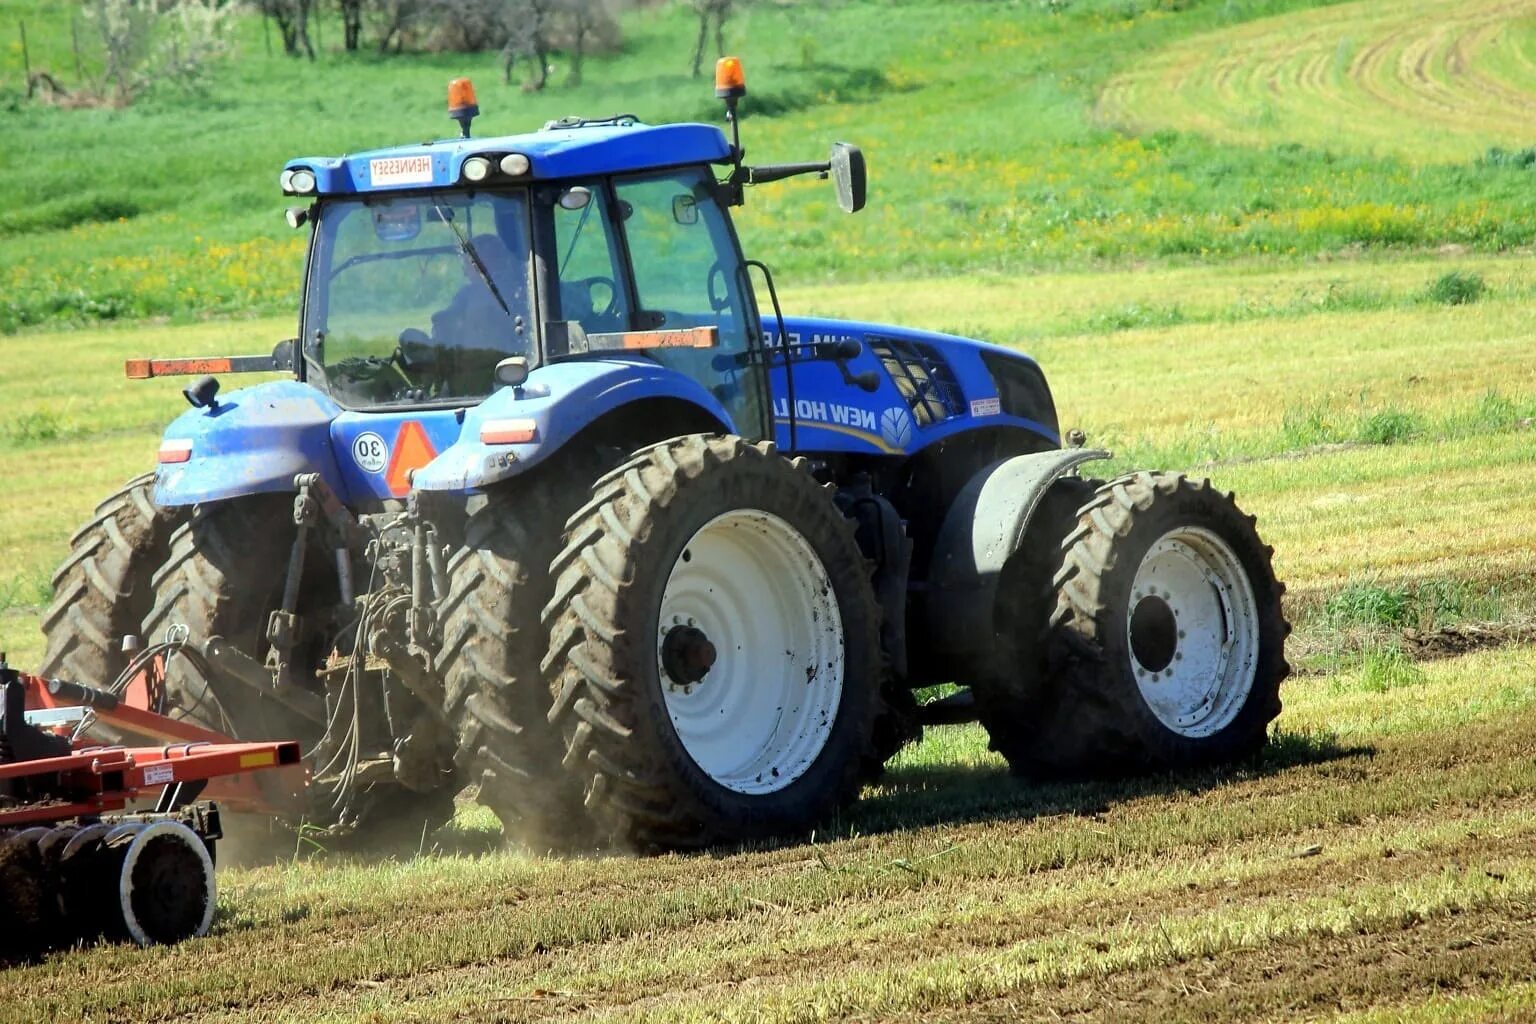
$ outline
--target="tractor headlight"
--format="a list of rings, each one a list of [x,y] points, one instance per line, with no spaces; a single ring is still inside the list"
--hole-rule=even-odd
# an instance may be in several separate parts
[[[502,174],[513,177],[521,176],[528,173],[531,165],[528,157],[522,154],[514,153],[502,157],[499,164],[499,168]]]
[[[308,169],[299,168],[292,171],[289,177],[289,190],[296,194],[306,194],[313,193],[316,188],[316,175]]]
[[[468,181],[477,183],[483,181],[489,176],[491,169],[490,161],[483,157],[472,157],[465,160],[462,167],[462,175]]]
[[[289,193],[293,191],[292,186],[292,178],[294,172],[290,169],[284,169],[280,175],[280,189],[285,193]]]

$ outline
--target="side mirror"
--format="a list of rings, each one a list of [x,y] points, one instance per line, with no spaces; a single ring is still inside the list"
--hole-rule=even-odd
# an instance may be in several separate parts
[[[866,166],[861,150],[853,144],[839,142],[832,145],[830,160],[830,171],[840,208],[847,213],[853,213],[862,209],[866,202]]]
[[[672,197],[672,213],[675,223],[684,226],[690,226],[697,223],[699,219],[698,202],[692,194],[683,194]]]

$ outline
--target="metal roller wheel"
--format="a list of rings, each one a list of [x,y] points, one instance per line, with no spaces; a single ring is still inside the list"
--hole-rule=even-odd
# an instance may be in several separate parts
[[[12,956],[46,949],[57,940],[62,923],[56,878],[48,867],[38,844],[50,831],[45,827],[34,827],[0,834],[0,953]]]
[[[167,945],[206,934],[212,922],[216,903],[216,885],[213,861],[203,840],[185,824],[173,821],[161,821],[137,827],[123,850],[116,883],[117,909],[122,931],[139,946]]]

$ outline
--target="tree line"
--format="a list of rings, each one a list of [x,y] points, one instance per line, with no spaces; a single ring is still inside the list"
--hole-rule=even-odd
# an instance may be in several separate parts
[[[504,81],[510,84],[520,75],[524,90],[543,90],[550,81],[553,54],[562,54],[569,68],[566,84],[580,84],[587,56],[617,51],[624,45],[621,17],[628,9],[657,6],[669,0],[83,0],[71,17],[73,79],[55,69],[32,65],[24,22],[18,26],[28,98],[63,106],[127,106],[158,82],[198,89],[214,62],[229,55],[232,21],[252,9],[261,16],[268,51],[314,61],[326,51],[323,34],[338,27],[343,52],[372,50],[383,56],[408,52],[499,52]],[[694,77],[702,76],[710,41],[717,56],[725,53],[725,26],[734,10],[749,3],[782,3],[786,0],[671,0],[686,3],[698,20],[689,66]]]
[[[408,51],[500,52],[504,81],[511,84],[520,66],[527,69],[523,84],[527,90],[541,90],[549,81],[551,53],[564,53],[570,62],[569,84],[580,84],[584,61],[589,54],[613,52],[623,46],[620,16],[628,8],[657,5],[660,0],[330,0],[341,26],[343,50],[353,53],[371,45],[380,55]],[[269,29],[275,28],[285,54],[315,60],[317,47],[312,30],[328,12],[326,0],[256,0],[255,4]],[[740,0],[688,0],[698,19],[698,36],[690,64],[694,77],[700,76],[711,28],[716,50],[724,54],[724,25]]]

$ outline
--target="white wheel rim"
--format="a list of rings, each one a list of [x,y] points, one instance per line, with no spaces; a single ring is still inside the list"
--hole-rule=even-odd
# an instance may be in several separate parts
[[[154,945],[155,941],[145,930],[134,905],[138,894],[134,884],[135,870],[148,845],[154,840],[169,838],[179,841],[195,855],[200,876],[192,882],[199,887],[204,900],[203,912],[189,938],[206,935],[211,925],[215,910],[217,888],[212,860],[202,840],[187,825],[174,821],[162,821],[149,824],[136,833],[125,855],[118,882],[119,909],[128,932],[134,942],[142,946]]]
[[[1244,707],[1255,682],[1260,630],[1252,584],[1232,548],[1212,531],[1197,527],[1182,527],[1167,532],[1148,551],[1137,570],[1132,589],[1127,626],[1127,643],[1133,672],[1145,703],[1163,725],[1183,737],[1198,738],[1213,735],[1231,724]]]
[[[754,509],[737,509],[714,518],[698,530],[679,555],[664,589],[656,633],[657,663],[666,709],[674,730],[689,756],[717,785],[742,794],[761,795],[783,790],[805,774],[825,747],[837,717],[844,681],[844,632],[836,596],[822,562],[801,533],[777,515]],[[670,675],[665,657],[669,634],[685,629],[698,630],[715,650],[714,662],[696,683]]]

